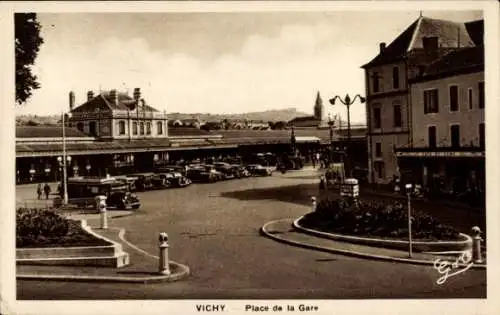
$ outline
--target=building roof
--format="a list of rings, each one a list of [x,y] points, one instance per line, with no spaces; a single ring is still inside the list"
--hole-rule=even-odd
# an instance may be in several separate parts
[[[376,57],[366,64],[362,66],[363,68],[395,62],[407,56],[407,53],[413,50],[423,48],[423,39],[426,37],[438,37],[439,48],[442,49],[458,47],[469,47],[475,45],[469,34],[464,23],[435,19],[421,16],[407,28],[382,51]]]
[[[471,38],[475,45],[479,46],[484,44],[484,20],[475,20],[477,21],[466,22],[465,25],[468,32]]]
[[[16,138],[62,138],[62,126],[16,126]],[[65,136],[69,138],[78,138],[91,137],[87,134],[82,132],[75,128],[65,127]]]
[[[86,102],[81,105],[74,108],[71,112],[92,112],[99,108],[99,110],[135,110],[137,107],[137,101],[126,93],[121,92],[117,92],[118,101],[115,105],[110,96],[110,91],[103,91],[98,95],[94,97],[89,101]],[[139,103],[139,109],[150,112],[159,112],[156,109],[144,103],[142,99]]]
[[[456,50],[449,53],[429,65],[425,70],[422,76],[415,79],[414,82],[418,81],[429,80],[441,77],[445,77],[455,75],[466,73],[484,71],[484,46],[478,46],[476,47],[469,47]]]

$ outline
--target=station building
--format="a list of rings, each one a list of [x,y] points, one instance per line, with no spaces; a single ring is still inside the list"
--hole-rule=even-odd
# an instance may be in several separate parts
[[[140,89],[136,88],[132,97],[116,90],[103,91],[96,95],[92,91],[88,91],[86,102],[76,107],[74,91],[69,93],[69,112],[65,115],[64,138],[62,124],[55,126],[16,126],[16,177],[18,183],[41,181],[56,181],[62,178],[62,160],[64,148],[67,156],[67,170],[69,176],[83,175],[96,176],[113,175],[154,170],[156,164],[208,157],[247,155],[262,152],[280,153],[290,150],[291,130],[218,130],[210,132],[194,128],[169,128],[167,113],[159,111],[147,103],[142,97]],[[297,149],[303,154],[326,147],[331,147],[346,140],[344,134],[327,129],[309,128],[296,128],[294,132]],[[351,140],[365,144],[364,131]]]

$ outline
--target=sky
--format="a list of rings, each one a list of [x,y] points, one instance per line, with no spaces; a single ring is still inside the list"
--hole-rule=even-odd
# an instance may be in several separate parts
[[[328,100],[336,95],[365,93],[364,73],[360,67],[377,55],[380,41],[389,43],[419,17],[420,12],[330,11],[326,12],[287,12],[169,13],[42,13],[38,15],[45,43],[41,47],[34,69],[41,85],[25,105],[17,108],[16,114],[54,115],[68,109],[68,92],[75,91],[77,104],[83,103],[89,90],[97,93],[101,90],[117,89],[132,94],[134,88],[139,87],[147,103],[161,111],[191,113],[239,113],[275,109],[294,108],[305,113],[312,113],[316,95],[319,90],[328,113],[346,116],[345,107],[329,105]],[[482,18],[481,12],[465,11],[446,12],[424,11],[423,16],[459,21],[469,21]],[[360,104],[351,106],[351,118],[353,122],[365,122],[365,106]]]

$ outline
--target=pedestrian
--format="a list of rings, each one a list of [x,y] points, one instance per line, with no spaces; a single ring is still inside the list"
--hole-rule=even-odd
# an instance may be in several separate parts
[[[41,199],[42,193],[42,185],[39,183],[37,187],[37,195],[39,200]]]
[[[48,199],[51,192],[51,190],[50,186],[46,183],[45,182],[44,188],[43,188],[45,193],[46,199]]]

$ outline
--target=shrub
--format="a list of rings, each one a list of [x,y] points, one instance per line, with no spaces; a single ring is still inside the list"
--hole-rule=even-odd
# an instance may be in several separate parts
[[[300,223],[306,227],[313,228],[328,232],[358,235],[397,238],[406,237],[408,233],[408,220],[407,209],[403,203],[397,201],[389,204],[370,200],[364,201],[360,200],[356,201],[349,199],[335,199],[329,198],[320,201],[317,206],[316,212],[307,214]],[[442,224],[433,217],[428,214],[416,212],[412,214],[412,233],[416,239],[435,240],[439,240],[443,239],[452,240],[460,238],[457,230],[450,226]]]
[[[102,245],[107,245],[107,242],[87,233],[83,230],[78,222],[69,220],[61,216],[49,209],[34,209],[22,208],[17,210],[16,215],[16,247],[25,247],[70,246],[79,246]]]

